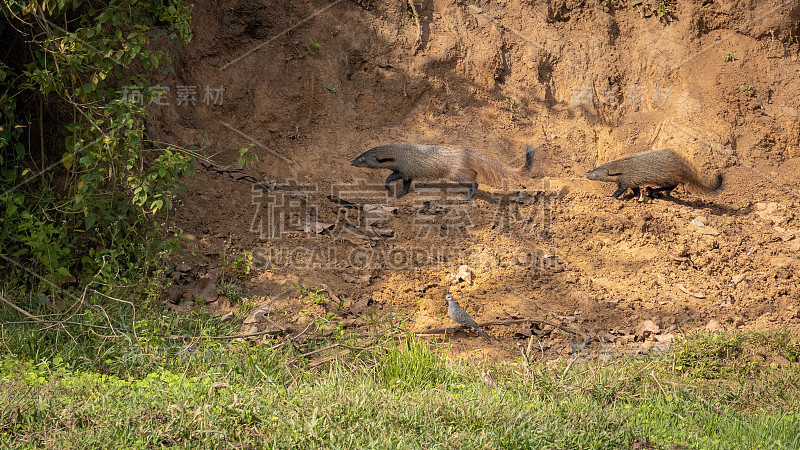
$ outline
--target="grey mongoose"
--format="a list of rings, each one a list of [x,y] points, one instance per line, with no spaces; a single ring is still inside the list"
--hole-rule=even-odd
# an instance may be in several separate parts
[[[401,198],[408,193],[412,180],[417,179],[426,180],[449,179],[469,189],[469,194],[463,198],[468,201],[476,193],[478,185],[477,180],[479,175],[487,183],[498,186],[529,173],[533,163],[535,148],[531,145],[526,146],[525,163],[520,169],[513,169],[505,165],[486,153],[475,149],[442,145],[396,144],[391,144],[371,148],[351,161],[352,166],[378,169],[383,168],[393,170],[385,182],[386,189],[390,190],[390,183],[397,180],[403,180],[403,191],[396,198]]]
[[[701,180],[695,168],[681,156],[670,149],[648,151],[623,157],[604,164],[587,173],[587,179],[617,183],[617,190],[609,196],[617,198],[630,187],[636,196],[640,197],[640,186],[651,185],[657,188],[650,190],[651,195],[663,193],[667,195],[679,184],[683,183],[694,187],[703,192],[712,192],[718,190],[723,184],[723,173],[717,172],[711,180]]]
[[[491,341],[490,337],[486,333],[479,329],[478,325],[470,315],[462,308],[456,302],[451,294],[447,294],[444,299],[448,302],[448,316],[457,323],[470,327],[477,331],[481,336],[490,341]]]

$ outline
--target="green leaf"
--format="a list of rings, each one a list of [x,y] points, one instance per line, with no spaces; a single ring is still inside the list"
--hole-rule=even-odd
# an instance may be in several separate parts
[[[94,225],[96,221],[96,217],[94,213],[90,212],[86,214],[85,219],[85,226],[87,231],[91,229]]]
[[[74,133],[79,131],[84,128],[84,124],[80,123],[72,123],[68,125],[67,124],[66,128],[69,132]]]
[[[58,267],[55,271],[53,275],[54,280],[57,284],[58,283],[62,281],[72,276],[71,275],[67,268],[63,267]]]
[[[62,163],[67,170],[71,169],[74,163],[75,157],[74,153],[70,152],[65,152],[62,156]]]
[[[110,10],[105,10],[98,16],[97,20],[99,24],[102,24],[108,21],[112,14]],[[100,31],[99,29],[98,32]]]

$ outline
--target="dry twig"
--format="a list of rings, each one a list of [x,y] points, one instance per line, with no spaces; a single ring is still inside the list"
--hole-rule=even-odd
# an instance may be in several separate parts
[[[525,318],[526,319],[516,319],[504,321],[496,321],[482,322],[477,324],[480,329],[486,326],[503,325],[509,325],[521,323],[535,323],[547,325],[559,329],[568,333],[577,334],[583,334],[578,331],[572,330],[553,322],[545,320]],[[453,331],[461,329],[471,329],[470,327],[458,325],[460,326],[454,326],[425,330],[414,334],[418,336],[436,334],[442,334],[448,331]]]
[[[227,340],[239,338],[245,338],[261,336],[271,334],[280,334],[287,333],[288,329],[278,328],[276,329],[270,329],[258,332],[236,335],[214,336],[204,336],[182,335],[172,335],[154,334],[158,337],[169,340]]]
[[[38,322],[42,322],[42,319],[36,317],[32,315],[18,306],[5,299],[4,294],[3,292],[0,292],[0,300],[1,300],[14,309],[30,319],[31,319]]]

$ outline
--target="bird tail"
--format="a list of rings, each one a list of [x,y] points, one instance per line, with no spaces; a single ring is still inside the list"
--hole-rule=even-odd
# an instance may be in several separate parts
[[[491,338],[483,331],[479,329],[477,329],[478,333],[483,337],[489,341],[491,341]]]

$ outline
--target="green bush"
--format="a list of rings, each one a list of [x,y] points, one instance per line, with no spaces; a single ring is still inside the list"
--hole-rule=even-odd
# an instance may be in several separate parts
[[[175,243],[158,225],[181,186],[178,180],[192,173],[191,151],[159,146],[147,140],[143,123],[146,111],[133,97],[124,95],[129,90],[148,91],[149,80],[160,71],[171,71],[168,51],[153,48],[153,41],[168,39],[169,43],[190,41],[189,16],[191,9],[180,0],[120,0],[107,2],[53,0],[38,2],[11,0],[1,4],[0,44],[8,54],[7,63],[0,62],[0,207],[4,210],[0,227],[1,265],[16,268],[12,273],[31,282],[40,280],[34,288],[55,290],[54,285],[72,277],[109,282],[135,278],[158,252],[175,248]]]

